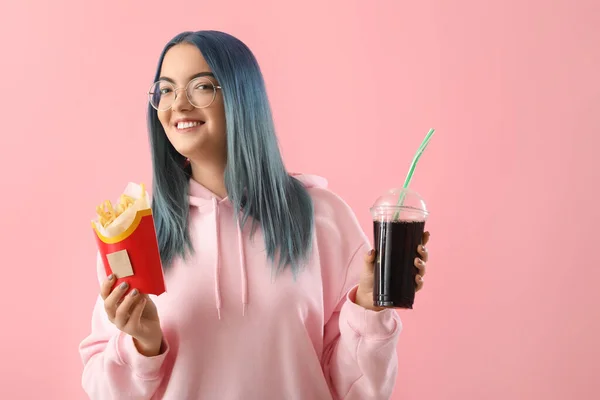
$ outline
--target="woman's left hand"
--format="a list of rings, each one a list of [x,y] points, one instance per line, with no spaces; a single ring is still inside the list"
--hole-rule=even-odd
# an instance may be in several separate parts
[[[384,308],[373,306],[373,299],[374,275],[375,252],[376,251],[372,250],[365,256],[365,267],[361,275],[355,301],[359,305],[367,309],[377,311],[383,310]],[[419,270],[415,278],[416,288],[415,290],[418,291],[422,289],[424,283],[423,278],[426,271],[426,264],[429,258],[428,250],[425,246],[427,245],[430,236],[429,232],[424,232],[422,240],[422,244],[418,246],[417,251],[420,256],[415,258],[414,263],[415,267]]]

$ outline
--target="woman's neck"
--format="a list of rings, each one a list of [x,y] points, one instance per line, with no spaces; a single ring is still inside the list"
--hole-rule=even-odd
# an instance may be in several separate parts
[[[225,185],[224,175],[225,171],[225,165],[210,163],[200,163],[190,160],[192,172],[192,178],[206,188],[221,198],[227,197],[227,193]]]

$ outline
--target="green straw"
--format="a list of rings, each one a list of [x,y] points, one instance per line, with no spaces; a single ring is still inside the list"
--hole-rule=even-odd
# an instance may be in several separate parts
[[[427,134],[419,147],[414,157],[406,177],[403,187],[404,189],[408,188],[412,179],[413,174],[417,164],[421,156],[429,143],[429,142],[435,131],[432,127]],[[405,192],[403,191],[400,196],[397,205],[402,207],[405,197]],[[395,221],[399,216],[399,209],[394,216]]]

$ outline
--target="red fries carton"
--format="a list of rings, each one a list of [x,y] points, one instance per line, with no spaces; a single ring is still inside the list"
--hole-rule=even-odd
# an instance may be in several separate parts
[[[97,216],[92,222],[98,249],[102,258],[107,276],[113,274],[117,278],[116,285],[126,281],[129,285],[128,292],[134,288],[138,289],[141,293],[159,295],[166,292],[165,282],[152,213],[148,196],[143,185],[129,183],[115,207],[107,200],[97,208]]]

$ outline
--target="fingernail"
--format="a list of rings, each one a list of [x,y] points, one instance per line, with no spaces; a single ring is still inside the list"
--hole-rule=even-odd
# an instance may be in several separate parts
[[[138,294],[138,290],[137,289],[133,289],[131,293],[130,294],[132,297],[137,295]]]
[[[112,274],[111,274],[106,278],[110,281],[113,279],[114,275]]]
[[[122,284],[121,282],[120,288],[122,289],[126,289],[128,285],[127,282],[123,282]]]
[[[369,256],[373,255],[374,251],[372,248],[368,253],[368,257]]]
[[[426,252],[426,250],[425,246],[421,246],[421,250],[422,252]]]

